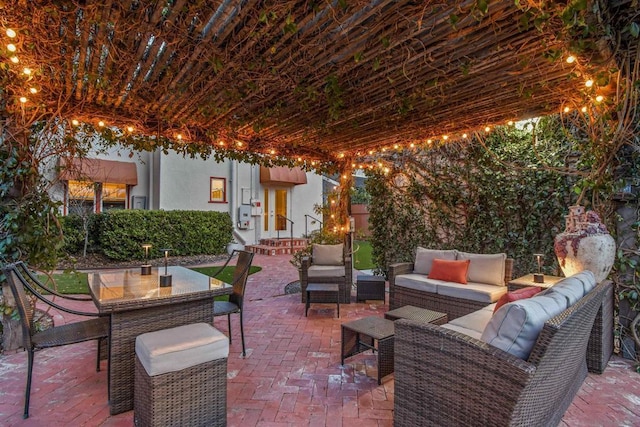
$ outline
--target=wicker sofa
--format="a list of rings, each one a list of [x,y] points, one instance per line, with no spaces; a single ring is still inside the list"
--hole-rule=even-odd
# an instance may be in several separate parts
[[[409,305],[447,313],[449,320],[474,312],[498,300],[507,290],[506,284],[512,279],[513,259],[508,258],[503,254],[477,254],[461,252],[454,250],[434,250],[417,247],[415,261],[391,264],[388,272],[389,288],[389,304],[391,309]],[[447,259],[451,260],[470,259],[469,274],[470,283],[463,285],[429,279],[430,267],[433,259]]]
[[[586,352],[595,318],[602,304],[603,297],[611,288],[611,282],[603,282],[587,292],[572,305],[567,297],[568,307],[539,325],[542,329],[529,339],[532,346],[523,359],[518,348],[506,351],[477,338],[462,332],[460,328],[434,325],[401,319],[395,323],[395,426],[436,425],[525,425],[546,426],[557,425],[576,394],[587,374]],[[496,317],[506,306],[493,314],[491,307],[480,310],[490,313],[473,313],[467,316],[467,327],[479,321],[476,317]],[[537,296],[526,300],[546,309],[549,301],[536,300]],[[494,321],[495,325],[505,322],[503,317]],[[480,336],[487,340],[486,329]]]

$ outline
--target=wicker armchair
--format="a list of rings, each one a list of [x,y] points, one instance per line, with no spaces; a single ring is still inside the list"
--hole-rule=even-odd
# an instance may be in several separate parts
[[[610,282],[600,284],[575,304],[545,323],[528,360],[523,360],[483,342],[439,326],[407,320],[395,321],[395,385],[394,426],[440,425],[493,426],[512,425],[551,426],[559,423],[587,375],[586,350],[594,320]]]
[[[345,254],[344,245],[324,245],[314,244],[312,248],[312,256],[303,258],[301,266],[301,301],[306,304],[306,288],[309,283],[338,283],[340,292],[340,304],[350,303],[351,292],[353,281],[353,267],[351,254]],[[334,296],[330,293],[314,292],[310,302],[317,303],[336,303]],[[326,254],[330,252],[334,252],[332,256],[333,260],[326,260]],[[323,256],[324,260],[319,260],[320,256]]]
[[[87,313],[67,308],[51,301],[43,296],[36,287],[40,286],[44,288],[23,263],[5,265],[2,270],[13,294],[20,317],[23,331],[23,346],[28,353],[28,373],[25,394],[24,418],[29,418],[29,406],[32,375],[35,352],[42,349],[78,343],[91,340],[98,340],[98,345],[96,371],[99,371],[101,342],[107,340],[109,335],[109,317],[102,317],[97,313]],[[26,290],[38,299],[60,311],[83,316],[98,317],[93,319],[57,326],[38,332],[34,327],[34,309],[29,300]],[[29,279],[25,278],[24,273]]]

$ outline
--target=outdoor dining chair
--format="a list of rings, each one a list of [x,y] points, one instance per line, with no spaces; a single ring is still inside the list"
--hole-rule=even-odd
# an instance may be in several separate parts
[[[98,340],[98,345],[96,371],[99,370],[101,342],[109,337],[109,317],[100,317],[88,320],[52,327],[43,331],[37,331],[34,324],[35,304],[32,303],[28,292],[44,303],[58,310],[75,315],[97,317],[99,313],[88,313],[64,307],[44,297],[35,286],[26,279],[22,272],[28,272],[26,265],[9,264],[1,268],[13,294],[20,318],[23,332],[22,336],[24,349],[28,352],[28,368],[23,419],[29,417],[29,406],[32,375],[35,352],[42,349],[78,343],[91,340]]]
[[[229,297],[229,301],[214,301],[214,317],[226,315],[228,320],[229,342],[232,343],[231,320],[230,315],[234,313],[239,313],[242,345],[242,355],[245,357],[246,353],[243,323],[243,302],[246,284],[254,253],[240,250],[234,250],[227,261],[218,273],[224,268],[235,255],[239,256],[234,271],[232,284],[233,288],[233,292]]]

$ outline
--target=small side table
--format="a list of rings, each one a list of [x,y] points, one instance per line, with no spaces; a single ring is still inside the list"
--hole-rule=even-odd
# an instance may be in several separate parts
[[[368,350],[377,351],[378,375],[378,382],[379,386],[383,377],[394,372],[394,322],[386,319],[374,316],[370,316],[341,324],[341,364],[344,365],[345,358],[350,357]],[[377,346],[374,344],[377,340]]]
[[[307,316],[308,310],[310,306],[310,298],[311,292],[328,292],[335,293],[335,298],[337,305],[337,317],[340,318],[340,295],[339,284],[335,283],[309,283],[306,288],[305,318]]]
[[[385,301],[385,280],[383,276],[367,275],[358,275],[356,280],[357,292],[356,301],[367,300],[380,300]]]
[[[534,278],[533,274],[529,274],[524,276],[514,279],[508,282],[508,291],[513,291],[521,288],[528,287],[540,287],[544,289],[552,287],[556,283],[565,278],[561,277],[548,275],[544,275],[544,283],[538,283],[534,282]]]
[[[406,305],[399,308],[385,312],[385,318],[394,321],[400,319],[407,319],[437,325],[442,325],[448,322],[448,318],[447,314],[427,309],[417,307],[409,305]]]

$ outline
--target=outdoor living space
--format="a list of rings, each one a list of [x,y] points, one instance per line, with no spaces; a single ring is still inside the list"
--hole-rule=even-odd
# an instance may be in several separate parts
[[[237,315],[231,319],[234,336],[228,360],[228,374],[227,421],[229,426],[344,426],[393,426],[394,376],[385,377],[380,386],[376,382],[376,356],[369,352],[347,359],[344,366],[340,365],[340,328],[342,323],[368,316],[382,317],[388,309],[388,300],[356,302],[354,290],[351,303],[341,305],[340,319],[335,316],[335,304],[312,304],[307,318],[298,293],[285,295],[285,285],[298,279],[298,271],[290,264],[288,255],[269,256],[256,254],[254,263],[263,269],[249,277],[246,293],[245,326],[247,357],[242,358]],[[30,419],[23,420],[22,415],[26,366],[26,352],[18,351],[3,355],[0,364],[0,421],[3,426],[78,425],[95,426],[130,426],[133,422],[133,411],[111,416],[107,399],[107,368],[104,361],[100,372],[94,372],[95,341],[39,351],[34,371]],[[640,376],[634,373],[632,361],[613,356],[603,374],[589,374],[565,415],[561,425],[574,426],[636,426],[640,417]],[[226,320],[219,317],[215,322],[216,328],[227,333]],[[57,324],[74,321],[75,317],[54,315]],[[92,303],[77,303],[77,307],[87,309]]]

